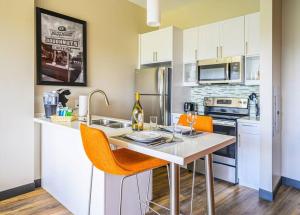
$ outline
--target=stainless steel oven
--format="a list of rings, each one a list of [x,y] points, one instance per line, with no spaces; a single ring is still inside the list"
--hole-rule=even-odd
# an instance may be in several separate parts
[[[236,98],[204,98],[205,115],[210,115],[213,119],[214,133],[216,133],[233,136],[237,137],[237,125],[236,120],[241,117],[249,115],[248,103],[248,99]],[[238,183],[237,174],[237,144],[235,143],[231,145],[224,148],[213,153],[213,161],[214,177],[223,180],[230,182],[235,184]],[[205,168],[204,159],[199,159],[196,164],[196,172],[205,174]],[[193,165],[189,165],[188,168],[191,170]]]
[[[221,83],[219,84],[226,83],[242,83],[244,79],[244,57],[242,56],[239,56],[235,57],[227,57],[222,59],[218,59],[204,60],[198,62],[198,80],[200,84],[216,84]]]
[[[224,125],[220,125],[215,122],[214,127],[214,133],[225,134],[223,135],[235,136],[236,138],[237,132],[236,126],[232,127],[233,126]],[[214,154],[217,155],[225,157],[229,159],[235,159],[236,157],[236,144],[232,144],[220,150],[215,152]]]

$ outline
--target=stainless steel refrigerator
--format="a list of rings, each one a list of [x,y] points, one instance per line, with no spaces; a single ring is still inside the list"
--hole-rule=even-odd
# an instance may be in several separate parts
[[[170,111],[171,101],[171,68],[163,67],[150,67],[152,68],[141,69],[135,71],[135,90],[141,93],[141,98],[140,102],[144,111],[144,121],[149,122],[151,116],[157,116],[158,120],[158,124],[165,125],[169,125],[171,117]]]

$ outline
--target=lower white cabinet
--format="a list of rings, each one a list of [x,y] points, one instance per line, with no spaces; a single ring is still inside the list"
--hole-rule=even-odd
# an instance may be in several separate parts
[[[239,184],[248,187],[258,190],[259,188],[260,164],[260,126],[258,121],[249,121],[249,123],[245,120],[238,123],[238,172]]]

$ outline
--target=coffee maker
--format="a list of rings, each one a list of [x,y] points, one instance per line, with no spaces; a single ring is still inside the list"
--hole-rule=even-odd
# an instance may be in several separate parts
[[[184,105],[184,112],[186,113],[190,111],[197,112],[198,110],[198,108],[197,103],[193,102],[185,102]]]

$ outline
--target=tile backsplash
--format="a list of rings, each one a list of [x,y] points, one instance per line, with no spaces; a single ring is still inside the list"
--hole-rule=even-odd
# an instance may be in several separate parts
[[[255,93],[259,96],[259,86],[234,85],[201,85],[203,86],[199,86],[191,88],[191,92],[190,97],[191,101],[194,102],[198,103],[198,108],[200,113],[204,113],[203,101],[205,97],[230,97],[247,98],[251,93]]]

